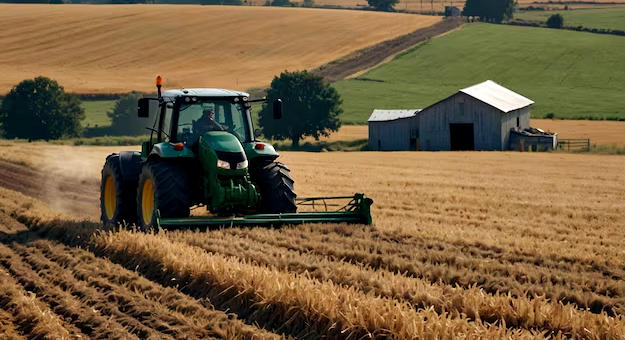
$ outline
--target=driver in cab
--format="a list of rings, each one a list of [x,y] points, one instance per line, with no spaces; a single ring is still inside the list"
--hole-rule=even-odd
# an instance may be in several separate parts
[[[198,119],[193,122],[194,130],[195,134],[196,133],[202,134],[209,131],[227,131],[227,127],[222,125],[218,123],[214,120],[214,109],[205,109],[202,116]]]

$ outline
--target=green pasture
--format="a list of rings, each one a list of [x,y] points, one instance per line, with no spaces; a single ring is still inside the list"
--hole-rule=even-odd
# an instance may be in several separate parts
[[[344,100],[343,106],[344,112],[343,121],[347,124],[365,124],[373,109],[413,109],[423,108],[453,94],[460,89],[490,79],[535,101],[532,111],[532,117],[543,117],[552,112],[556,118],[576,119],[590,117],[594,119],[625,118],[625,68],[622,57],[625,53],[625,37],[563,30],[478,23],[472,23],[459,30],[438,38],[433,39],[400,55],[392,61],[370,71],[355,79],[344,80],[334,84]]]
[[[82,122],[83,127],[107,126],[111,126],[111,121],[106,112],[112,110],[115,105],[116,101],[114,100],[97,100],[91,101],[83,100],[82,103],[83,107],[85,110],[85,118]]]
[[[558,13],[562,15],[564,19],[564,25],[575,27],[582,26],[590,28],[620,30],[625,30],[625,8],[604,8],[600,9],[580,9],[563,11],[527,11],[516,13],[514,17],[528,21],[539,21],[546,22],[551,15]]]

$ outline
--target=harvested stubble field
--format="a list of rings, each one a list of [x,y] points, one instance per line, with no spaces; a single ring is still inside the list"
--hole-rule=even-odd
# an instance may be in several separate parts
[[[55,6],[31,4],[0,4],[0,75],[0,92],[5,93],[21,80],[43,75],[56,79],[69,91],[81,93],[108,93],[136,91],[154,91],[154,80],[157,74],[164,76],[164,87],[219,87],[241,89],[268,85],[274,76],[285,70],[312,69],[360,49],[431,25],[440,21],[441,17],[390,13],[249,6],[143,5],[85,5]]]
[[[171,231],[154,235],[130,231],[96,232],[97,222],[71,220],[92,204],[91,218],[97,221],[98,175],[105,155],[120,148],[51,146],[44,143],[2,142],[0,185],[14,190],[0,189],[0,301],[7,312],[0,314],[0,325],[7,334],[28,337],[43,333],[100,337],[177,338],[181,337],[268,338],[274,337],[317,338],[321,336],[358,339],[368,334],[379,337],[412,338],[426,335],[433,338],[539,338],[545,336],[602,339],[625,338],[625,275],[622,227],[625,223],[625,158],[619,156],[519,153],[284,153],[281,160],[290,166],[300,197],[364,192],[373,198],[374,226],[306,225],[281,228],[231,228],[209,231]],[[55,210],[44,205],[56,201]]]

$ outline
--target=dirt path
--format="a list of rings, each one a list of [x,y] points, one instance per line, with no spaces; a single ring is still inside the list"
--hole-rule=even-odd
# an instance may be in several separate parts
[[[26,166],[9,162],[0,158],[0,186],[12,190],[17,191],[31,197],[39,199],[58,212],[96,221],[100,215],[98,193],[99,189],[95,181],[78,181],[70,177],[59,177],[45,172],[37,171]]]
[[[459,27],[463,24],[463,20],[456,18],[448,18],[436,24],[425,28],[419,29],[409,34],[374,45],[354,52],[345,57],[322,66],[312,71],[315,73],[325,77],[329,82],[335,82],[361,71],[368,69],[377,65],[393,55],[416,45],[426,40],[437,36]]]

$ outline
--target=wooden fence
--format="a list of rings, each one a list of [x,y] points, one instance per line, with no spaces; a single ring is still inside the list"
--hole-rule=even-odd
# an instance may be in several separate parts
[[[568,150],[580,151],[584,150],[586,151],[590,151],[590,139],[559,139],[557,144],[557,148],[559,149]]]

